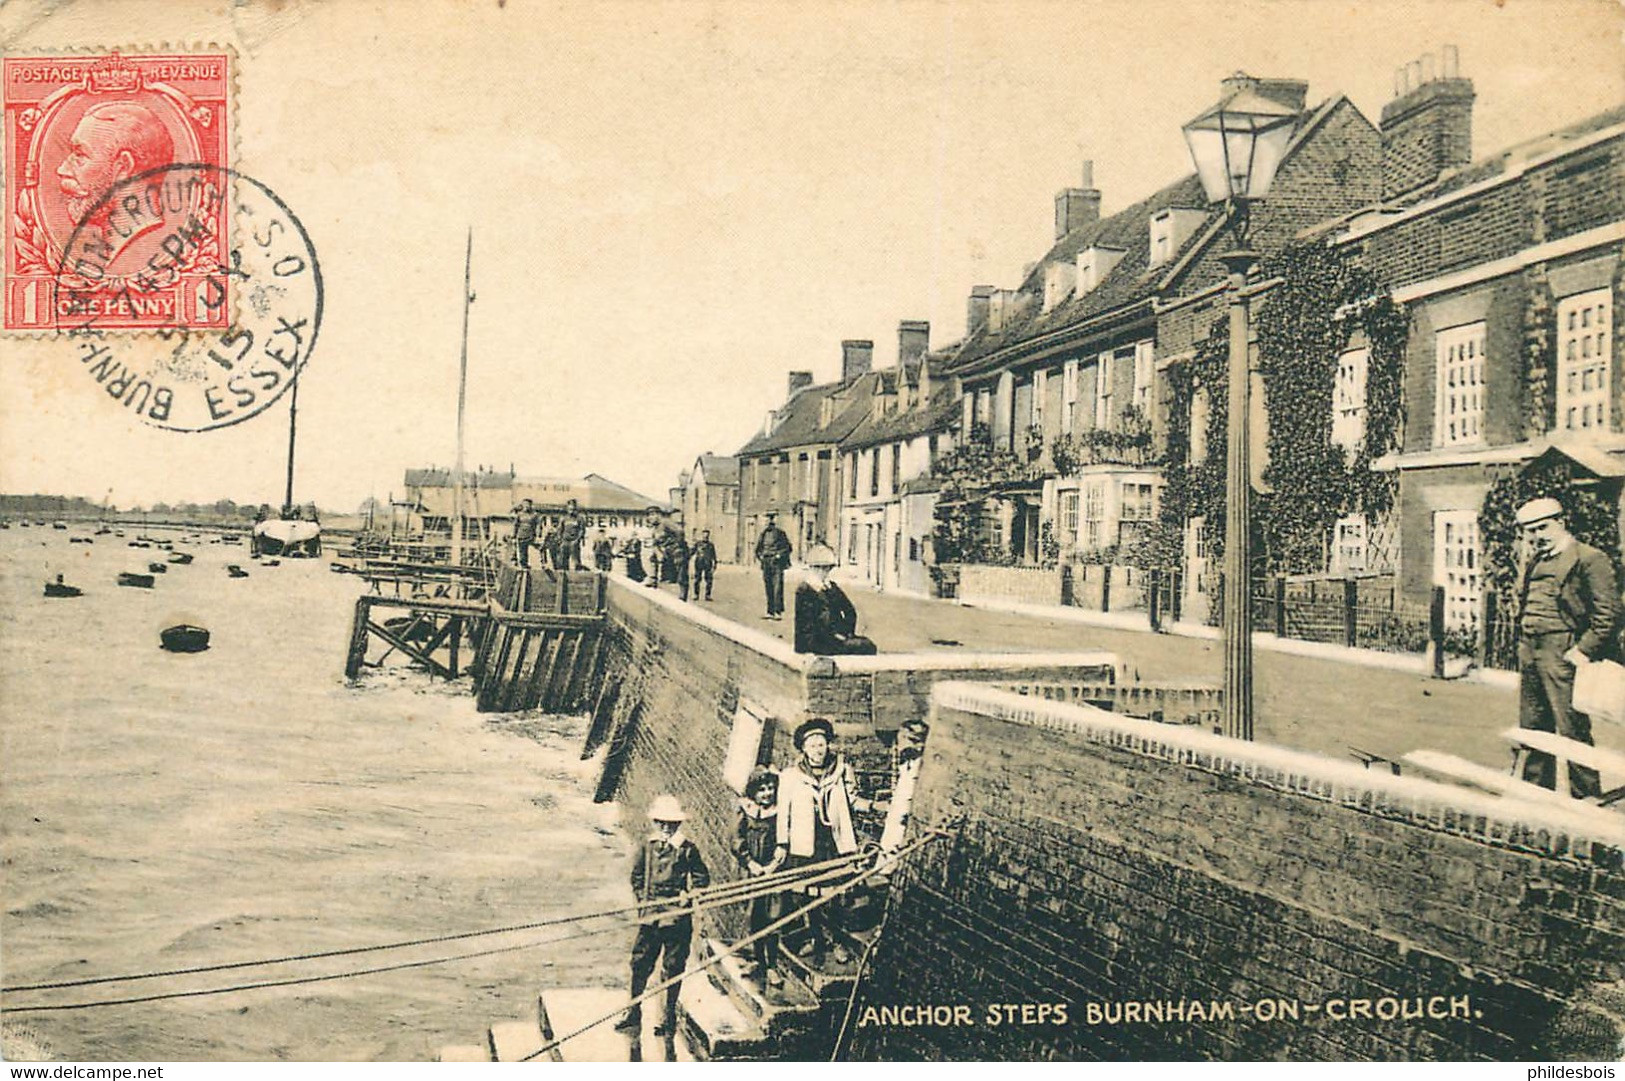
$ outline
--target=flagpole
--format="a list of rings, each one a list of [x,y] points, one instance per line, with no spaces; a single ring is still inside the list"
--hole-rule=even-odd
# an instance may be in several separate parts
[[[454,475],[454,499],[451,541],[451,563],[455,566],[462,565],[463,529],[464,441],[469,318],[469,309],[474,298],[471,287],[472,230],[470,226],[468,233],[465,261],[464,313],[459,378],[456,461]]]

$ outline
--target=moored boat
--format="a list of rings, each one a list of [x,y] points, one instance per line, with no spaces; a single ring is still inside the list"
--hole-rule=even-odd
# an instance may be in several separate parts
[[[270,556],[305,557],[319,555],[321,548],[321,528],[319,523],[300,519],[268,519],[254,525],[252,540],[253,551]]]
[[[161,646],[165,651],[191,653],[200,652],[209,648],[210,632],[204,628],[188,624],[180,624],[163,629],[160,633]]]
[[[227,566],[228,575],[233,578],[245,578],[249,576],[248,572],[239,565],[235,564],[231,564]]]
[[[147,567],[148,571],[154,574],[167,573],[167,564],[160,562],[150,562]]]
[[[57,574],[55,581],[48,581],[44,583],[44,597],[77,597],[82,595],[82,590],[78,588],[65,583],[63,575]]]
[[[117,579],[117,585],[140,588],[152,588],[155,580],[153,575],[131,572],[120,572]]]
[[[175,551],[170,554],[169,559],[170,563],[183,565],[193,563],[194,556],[190,553],[179,551]]]

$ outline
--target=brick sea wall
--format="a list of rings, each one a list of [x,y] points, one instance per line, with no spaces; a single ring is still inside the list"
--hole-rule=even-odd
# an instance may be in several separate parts
[[[610,656],[595,730],[603,736],[604,774],[598,795],[621,802],[627,829],[636,837],[646,831],[645,809],[657,794],[676,794],[691,817],[684,829],[700,848],[717,879],[737,877],[732,853],[738,796],[724,780],[723,769],[740,703],[766,722],[758,759],[782,767],[794,759],[793,728],[811,715],[832,721],[840,749],[859,772],[859,787],[874,795],[890,786],[890,738],[905,719],[927,715],[932,685],[941,680],[1026,681],[1046,679],[1112,683],[1116,678],[1117,658],[1105,653],[991,656],[942,653],[830,659],[795,654],[785,642],[679,601],[669,593],[643,590],[617,577],[609,581],[606,597]],[[742,934],[742,912],[722,910],[720,928],[728,935]],[[882,821],[859,820],[859,829],[878,836]]]
[[[888,923],[855,1012],[846,1056],[855,1059],[1614,1059],[1625,1030],[1625,879],[1619,854],[1625,828],[1606,812],[1539,808],[1416,779],[1369,773],[1352,764],[975,687],[939,685],[914,823],[961,822],[952,838],[934,842],[899,880]],[[938,1010],[922,1025],[901,1004],[965,1006],[968,1024]]]

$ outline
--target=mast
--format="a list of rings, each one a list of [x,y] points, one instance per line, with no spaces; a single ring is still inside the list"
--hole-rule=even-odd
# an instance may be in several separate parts
[[[293,487],[295,442],[297,407],[297,394],[299,377],[297,369],[291,381],[290,410],[290,417],[285,495],[283,506],[283,516],[285,517],[291,513],[293,506]]]
[[[453,516],[451,539],[451,563],[457,566],[462,564],[463,516],[464,442],[469,313],[474,296],[471,289],[472,229],[470,225],[468,232],[465,261],[464,312],[459,377],[456,460],[454,469]]]

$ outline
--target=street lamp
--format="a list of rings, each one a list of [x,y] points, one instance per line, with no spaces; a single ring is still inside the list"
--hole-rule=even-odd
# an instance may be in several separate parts
[[[1294,131],[1297,111],[1261,95],[1239,74],[1234,81],[1240,87],[1184,126],[1183,130],[1208,201],[1223,203],[1237,246],[1219,257],[1228,271],[1229,319],[1227,492],[1223,599],[1224,641],[1223,702],[1225,735],[1248,740],[1253,739],[1251,569],[1249,295],[1246,280],[1259,255],[1248,244],[1248,215],[1251,204],[1265,197]]]

